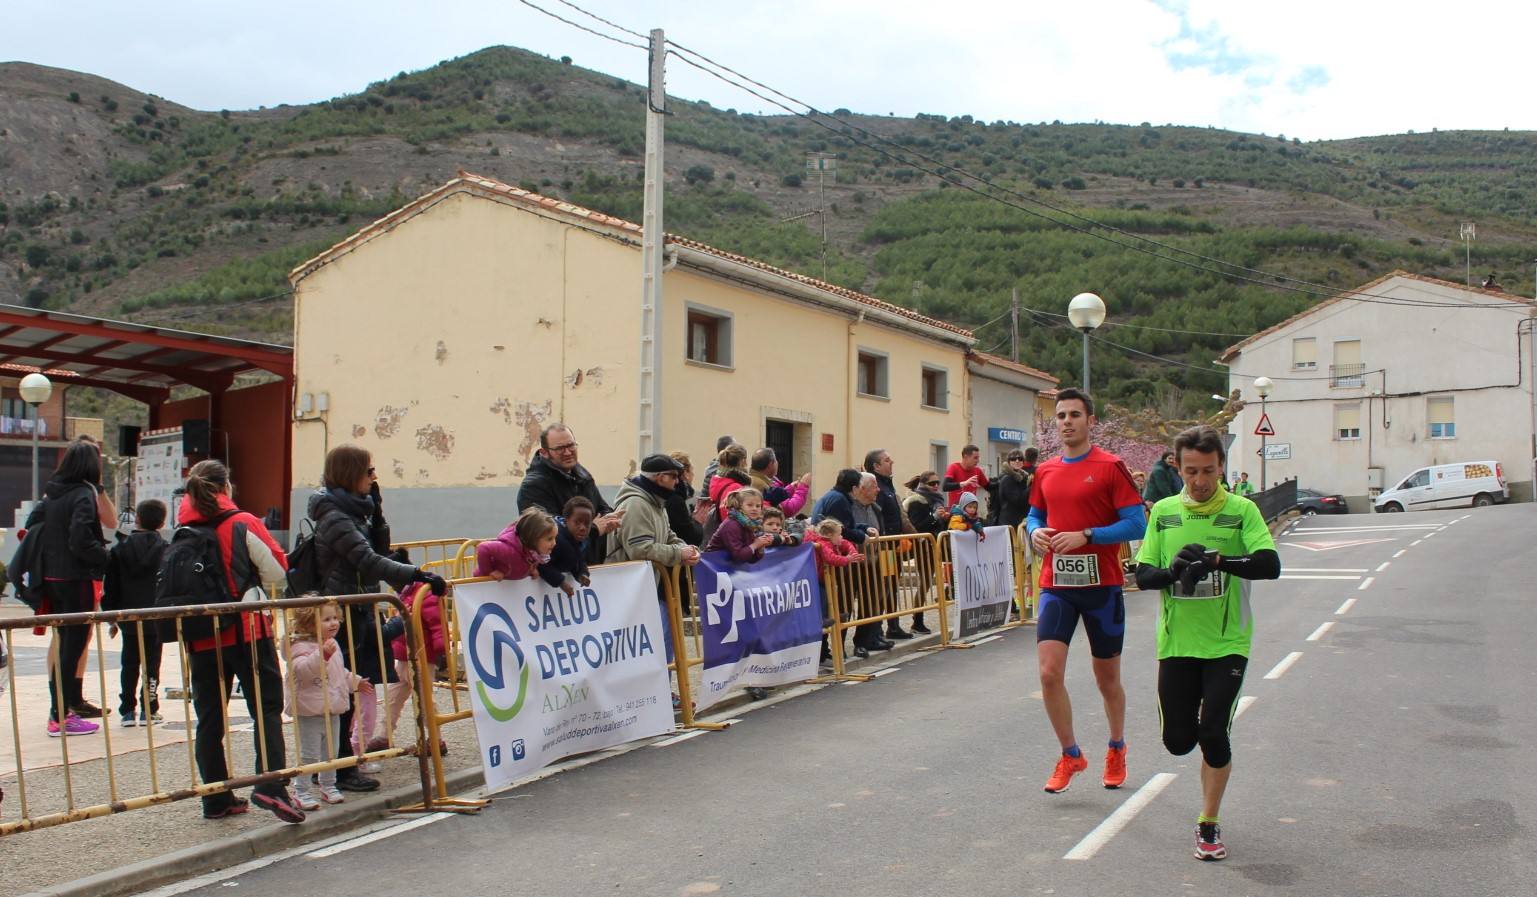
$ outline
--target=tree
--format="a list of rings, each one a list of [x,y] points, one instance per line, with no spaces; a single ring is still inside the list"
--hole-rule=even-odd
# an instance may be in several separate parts
[[[781,183],[786,187],[799,188],[802,184],[802,178],[800,174],[796,173],[792,173],[784,176]]]
[[[688,168],[685,173],[685,179],[689,184],[706,183],[713,181],[715,174],[712,167],[704,164],[697,164]]]

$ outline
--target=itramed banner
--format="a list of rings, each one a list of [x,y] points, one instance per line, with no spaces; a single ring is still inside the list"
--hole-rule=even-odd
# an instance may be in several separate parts
[[[703,652],[702,683],[695,701],[697,709],[708,708],[736,688],[776,686],[815,678],[822,632],[822,602],[812,546],[769,549],[759,563],[739,565],[732,562],[727,552],[706,552],[694,570],[697,599],[703,622]]]
[[[950,534],[954,600],[958,610],[953,638],[962,639],[1005,624],[1014,596],[1014,583],[1012,565],[1012,548],[1007,526],[985,527],[986,541],[981,540],[973,531],[955,531]]]
[[[538,579],[473,583],[455,586],[456,616],[464,649],[473,715],[488,789],[502,787],[561,758],[671,731],[674,723],[663,641],[664,635],[651,566],[644,562],[592,568],[590,585],[570,596]]]

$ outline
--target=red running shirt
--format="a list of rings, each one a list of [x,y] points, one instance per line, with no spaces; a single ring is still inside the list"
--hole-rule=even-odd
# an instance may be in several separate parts
[[[975,476],[979,482],[975,489],[969,490],[960,488],[949,491],[947,495],[947,510],[955,506],[964,492],[970,491],[975,494],[983,493],[989,485],[989,481],[984,469],[979,465],[969,470],[965,468],[959,460],[950,464],[944,474],[945,478],[949,479],[957,483],[963,482]]]
[[[1068,532],[1113,525],[1119,521],[1119,508],[1141,506],[1142,500],[1128,469],[1120,457],[1093,446],[1082,459],[1069,463],[1057,456],[1039,465],[1031,487],[1030,505],[1045,512],[1048,528]],[[1117,586],[1125,583],[1119,562],[1120,544],[1089,544],[1069,554],[1092,554],[1097,556],[1100,586]],[[1049,552],[1044,556],[1040,584],[1041,589],[1053,588],[1053,555]]]

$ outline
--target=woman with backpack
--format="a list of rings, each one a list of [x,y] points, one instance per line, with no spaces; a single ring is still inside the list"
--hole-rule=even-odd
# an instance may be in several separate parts
[[[69,446],[44,491],[45,499],[30,512],[25,528],[40,537],[38,558],[42,574],[42,594],[47,602],[48,614],[90,612],[96,604],[95,581],[103,579],[110,558],[98,512],[101,475],[100,452],[94,445],[77,441]],[[96,732],[100,726],[82,719],[76,710],[86,706],[81,665],[92,630],[88,625],[59,627],[56,663],[50,666],[49,691],[51,707],[47,728],[49,737],[84,735]],[[29,583],[29,590],[36,594],[38,583]],[[26,570],[12,572],[19,579]],[[92,708],[98,717],[101,710]]]
[[[258,774],[287,767],[282,722],[284,688],[270,618],[259,610],[242,612],[227,624],[222,615],[216,628],[208,617],[183,619],[182,634],[188,655],[193,703],[197,715],[195,754],[199,774],[206,784],[229,779],[224,742],[228,701],[234,680],[239,680],[247,709],[256,724],[254,735],[255,770]],[[191,467],[178,513],[178,531],[164,557],[159,592],[181,591],[185,583],[196,582],[200,571],[198,539],[211,534],[215,540],[226,593],[193,596],[193,604],[260,599],[262,583],[282,581],[287,567],[285,553],[258,518],[238,508],[230,496],[229,470],[218,460],[204,460]],[[306,816],[288,793],[286,780],[255,785],[250,800],[289,824],[302,822]],[[219,819],[248,812],[247,801],[226,790],[202,797],[204,819]]]
[[[389,527],[382,514],[382,501],[370,452],[351,444],[334,447],[326,456],[322,488],[309,498],[308,515],[315,527],[314,541],[319,593],[330,596],[366,594],[378,591],[381,580],[399,592],[413,582],[428,584],[433,595],[442,596],[446,591],[446,581],[440,576],[397,559],[391,552]],[[348,670],[379,685],[398,680],[392,665],[381,656],[377,615],[372,607],[351,604],[338,639]],[[350,743],[355,714],[377,708],[359,708],[356,703],[341,719],[343,742],[338,752],[343,756],[366,753],[372,724],[363,728],[364,737],[355,746]],[[349,766],[338,771],[337,787],[345,791],[364,792],[377,790],[380,782]]]

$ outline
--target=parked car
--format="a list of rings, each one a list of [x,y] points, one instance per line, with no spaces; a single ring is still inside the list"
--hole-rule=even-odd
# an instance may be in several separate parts
[[[1297,492],[1298,503],[1292,509],[1304,516],[1313,516],[1319,514],[1345,514],[1349,512],[1344,496],[1338,494],[1330,495],[1315,490],[1298,487]]]
[[[1463,507],[1482,507],[1509,501],[1509,488],[1504,477],[1502,465],[1495,461],[1483,460],[1430,466],[1415,470],[1396,485],[1380,494],[1374,501],[1374,511],[1388,513],[1410,510]]]

